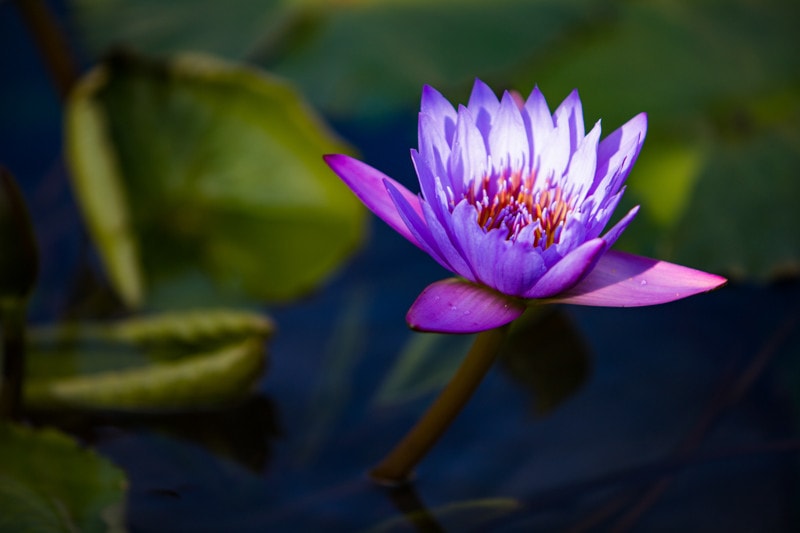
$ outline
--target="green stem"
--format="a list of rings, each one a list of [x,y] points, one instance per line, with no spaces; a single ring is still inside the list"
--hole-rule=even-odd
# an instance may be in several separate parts
[[[25,305],[16,301],[0,304],[0,317],[2,341],[2,380],[0,384],[0,417],[17,420],[21,418],[22,406],[22,393],[25,369]]]
[[[453,378],[418,422],[383,460],[369,473],[376,482],[392,485],[402,484],[407,481],[413,468],[425,455],[449,426],[469,399],[495,360],[499,347],[504,339],[508,326],[482,332],[478,335],[472,347]]]

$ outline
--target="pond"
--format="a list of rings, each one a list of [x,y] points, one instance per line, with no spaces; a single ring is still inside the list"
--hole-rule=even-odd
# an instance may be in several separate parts
[[[791,20],[798,8],[778,1],[774,13],[737,2],[733,8],[608,5],[589,1],[532,6],[512,0],[494,13],[471,4],[453,15],[452,28],[439,24],[452,5],[320,8],[259,8],[241,1],[226,14],[213,2],[200,3],[193,28],[144,3],[119,12],[96,10],[78,1],[51,4],[92,65],[115,39],[139,45],[136,52],[117,52],[79,82],[78,97],[61,104],[11,3],[0,3],[0,32],[4,48],[20,51],[1,57],[0,160],[14,173],[30,210],[40,251],[40,273],[28,310],[31,390],[19,421],[0,425],[0,531],[363,531],[796,531],[800,523],[800,289],[796,224],[798,191],[797,64]],[[616,218],[637,203],[643,209],[617,247],[730,276],[731,281],[719,290],[651,308],[600,308],[556,304],[530,307],[512,326],[493,366],[460,414],[403,485],[375,483],[368,474],[423,414],[455,372],[476,336],[411,332],[405,314],[424,287],[451,274],[356,202],[321,160],[322,150],[347,150],[415,192],[418,187],[408,149],[417,145],[417,114],[422,83],[441,82],[443,94],[459,102],[478,74],[529,91],[536,70],[556,103],[579,83],[588,119],[603,115],[604,137],[640,110],[650,111],[648,138]],[[129,233],[108,234],[120,206],[130,210],[131,234],[141,245],[143,278],[156,281],[142,289],[108,265]],[[84,202],[109,181],[74,182],[107,153],[118,159],[124,201],[99,193],[100,206]],[[59,378],[140,365],[157,372],[104,378],[59,390]],[[262,80],[238,61],[286,76],[294,88]],[[171,62],[160,57],[193,47],[229,60],[180,57]],[[89,143],[97,115],[108,120],[108,145]],[[245,338],[247,369],[222,363]],[[431,54],[424,61],[399,30],[419,32],[414,43]],[[536,36],[525,40],[522,25],[540,14]],[[674,63],[686,64],[679,82],[661,72]],[[218,19],[241,30],[203,33]],[[102,326],[46,329],[73,320]],[[146,30],[123,19],[164,22]],[[730,49],[740,36],[754,56]],[[193,367],[169,366],[186,355]],[[334,207],[314,204],[328,194]],[[258,34],[261,49],[244,40]],[[300,195],[291,183],[310,184]],[[354,48],[356,38],[376,46]],[[4,241],[0,253],[17,253]],[[156,316],[150,326],[134,320]]]

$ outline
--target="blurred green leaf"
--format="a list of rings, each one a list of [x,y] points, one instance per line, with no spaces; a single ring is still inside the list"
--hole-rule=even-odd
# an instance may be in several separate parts
[[[590,374],[591,369],[588,348],[568,316],[558,309],[549,306],[529,308],[513,325],[499,355],[501,365],[513,379],[527,388],[533,397],[533,411],[540,416],[548,414],[580,390]]]
[[[72,0],[82,33],[97,55],[117,43],[160,54],[190,49],[219,53],[239,60],[244,57],[292,80],[314,104],[333,116],[375,116],[399,107],[416,106],[422,85],[428,83],[440,89],[469,87],[475,77],[507,79],[508,73],[522,66],[538,53],[546,52],[567,34],[603,16],[608,6],[600,0],[503,0],[492,2],[443,0],[435,1],[410,0],[327,2],[316,0],[273,0],[265,4],[236,1],[224,12],[210,0],[196,3],[179,0],[163,2]]]
[[[437,391],[449,382],[474,341],[474,335],[450,335],[427,333],[410,333],[409,339],[398,355],[393,366],[377,391],[374,401],[377,406],[391,406],[416,399],[426,394]]]
[[[13,176],[7,169],[0,167],[0,249],[0,305],[7,301],[13,304],[25,300],[34,287],[39,267],[38,250],[31,220],[26,204]]]
[[[727,272],[736,277],[754,276],[764,279],[800,274],[800,210],[795,206],[800,198],[800,126],[789,131],[767,132],[745,140],[719,143],[713,150],[685,212],[674,229],[668,236],[672,250],[671,257],[680,262],[702,266],[711,270]]]
[[[265,358],[264,341],[272,332],[272,323],[263,316],[239,311],[216,310],[176,313],[129,319],[107,324],[78,324],[33,330],[30,335],[29,378],[25,391],[26,406],[31,410],[78,409],[135,410],[168,410],[200,408],[227,403],[248,394],[262,374]]]
[[[294,81],[317,106],[334,116],[365,118],[377,116],[403,108],[417,108],[422,85],[429,84],[455,98],[457,90],[465,97],[476,76],[496,85],[507,84],[510,74],[526,66],[533,57],[547,53],[573,32],[605,15],[606,2],[592,0],[502,0],[493,2],[440,0],[431,2],[394,0],[382,2],[350,2],[333,6],[322,2],[314,3],[316,16],[323,20],[315,25],[307,23],[293,45],[280,51],[262,50],[250,57],[261,65]]]
[[[71,8],[83,44],[99,58],[112,46],[121,44],[131,45],[144,52],[163,55],[190,50],[200,51],[235,59],[240,58],[260,45],[264,36],[281,30],[294,2],[282,0],[230,0],[223,2],[211,0],[70,0]]]
[[[52,429],[35,430],[0,422],[0,531],[74,532],[124,531],[123,505],[127,482],[122,471],[89,450],[82,448],[70,438]]]
[[[180,282],[185,277],[199,274],[213,283],[194,288],[193,304],[216,299],[217,292],[268,299],[289,299],[309,291],[336,268],[362,238],[364,213],[358,201],[321,161],[321,154],[347,151],[285,83],[257,71],[198,56],[178,56],[166,62],[154,62],[118,54],[83,78],[68,103],[66,132],[69,159],[76,190],[92,233],[113,283],[131,306],[139,303],[143,277],[154,287]],[[136,242],[142,245],[141,262],[136,255]]]
[[[761,278],[800,272],[800,237],[794,204],[800,195],[796,178],[800,148],[800,87],[797,82],[800,62],[796,49],[796,22],[800,16],[800,4],[786,0],[771,0],[757,5],[746,1],[619,3],[605,20],[599,20],[562,47],[551,49],[550,57],[535,68],[520,71],[516,82],[524,89],[538,83],[554,105],[573,88],[579,86],[588,124],[601,117],[607,134],[639,111],[649,112],[649,136],[628,182],[627,205],[642,204],[642,209],[619,243],[625,249],[731,275]]]

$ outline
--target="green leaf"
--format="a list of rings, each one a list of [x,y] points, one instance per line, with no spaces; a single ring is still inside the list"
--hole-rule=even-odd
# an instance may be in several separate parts
[[[260,46],[265,35],[281,32],[292,11],[293,3],[282,0],[264,0],[257,2],[246,0],[230,0],[223,2],[211,0],[70,0],[70,9],[79,30],[79,37],[89,50],[97,56],[101,56],[111,47],[117,45],[133,45],[144,52],[163,55],[190,50],[201,51],[234,59],[244,57],[247,53]]]
[[[0,422],[0,531],[75,532],[123,531],[123,510],[125,490],[127,483],[123,472],[106,460],[83,448],[70,438],[52,429],[35,430]]]
[[[218,301],[219,295],[281,300],[304,294],[325,279],[360,242],[363,231],[364,210],[358,201],[321,161],[321,154],[346,151],[287,84],[258,71],[195,55],[177,56],[166,62],[154,62],[119,54],[90,73],[78,85],[67,106],[67,148],[77,196],[113,284],[131,306],[141,302],[143,278],[154,293],[170,294],[163,289],[194,275],[210,282],[197,284],[191,296],[193,304]],[[157,305],[174,307],[177,303],[160,301]],[[136,243],[142,248],[139,260]]]
[[[775,131],[744,140],[719,143],[712,152],[691,200],[673,232],[669,234],[675,260],[702,266],[710,270],[723,271],[740,278],[748,276],[764,279],[799,275],[800,268],[800,212],[795,205],[800,196],[800,181],[796,172],[800,165],[800,128],[796,127],[791,131]]]
[[[237,311],[212,310],[174,313],[129,319],[109,324],[73,324],[56,328],[34,329],[30,336],[29,378],[25,391],[25,405],[30,410],[82,409],[129,410],[169,410],[201,408],[231,402],[249,393],[262,374],[265,362],[264,341],[273,329],[270,321],[263,316]]]
[[[426,333],[422,334],[411,333],[408,341],[398,355],[393,366],[377,391],[374,401],[377,406],[391,406],[413,400],[440,389],[450,381],[474,340],[474,335],[449,335]]]

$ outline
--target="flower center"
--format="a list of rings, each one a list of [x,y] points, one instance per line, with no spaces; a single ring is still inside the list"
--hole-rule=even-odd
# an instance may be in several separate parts
[[[509,175],[487,176],[473,184],[466,194],[466,200],[476,208],[478,214],[477,221],[487,232],[496,229],[506,229],[506,239],[516,241],[522,229],[532,224],[536,225],[533,231],[533,247],[541,246],[545,249],[559,241],[562,226],[573,207],[559,186],[551,186],[538,190],[534,189],[535,175],[532,173],[524,177],[518,172],[514,172]]]

